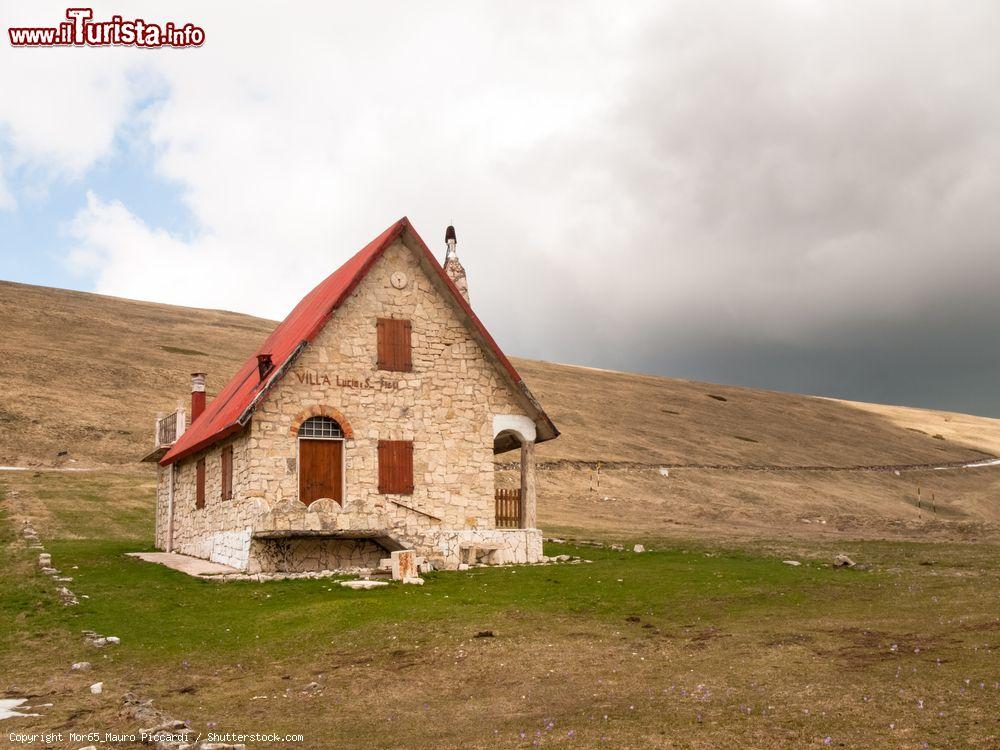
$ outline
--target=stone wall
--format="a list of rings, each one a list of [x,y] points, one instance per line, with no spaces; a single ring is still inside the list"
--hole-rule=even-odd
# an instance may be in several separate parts
[[[175,469],[173,551],[244,569],[248,559],[252,530],[265,505],[261,501],[261,493],[254,490],[256,484],[250,474],[249,436],[245,432],[179,463]],[[168,522],[169,467],[160,467],[158,472],[156,546],[166,550]],[[233,496],[231,500],[221,500],[221,454],[224,446],[233,445]],[[206,465],[205,508],[195,509],[197,460],[203,457]]]
[[[381,559],[388,557],[389,553],[376,543],[366,539],[324,539],[298,538],[283,540],[255,540],[251,548],[250,562],[247,568],[247,573],[294,573],[327,570],[347,570],[361,568],[377,568]]]
[[[194,510],[195,456],[180,463],[175,494],[174,550],[244,568],[261,548],[249,538],[253,529],[385,529],[388,536],[447,567],[458,563],[454,541],[467,531],[494,530],[493,416],[500,414],[527,416],[522,394],[510,385],[406,247],[399,242],[388,249],[325,327],[258,407],[247,430],[234,439],[234,498],[221,502],[220,445],[207,451],[206,508]],[[307,509],[298,501],[297,430],[303,418],[318,413],[338,415],[345,430],[344,463],[346,494],[342,506],[332,499],[317,501]],[[383,495],[378,492],[377,444],[379,440],[413,440],[414,488],[413,495]],[[411,320],[413,372],[390,372],[377,370],[376,319],[382,316]],[[498,533],[521,539],[506,556],[525,563],[541,557],[540,534],[506,531]],[[161,470],[156,544],[165,546],[166,470]],[[300,544],[297,548],[314,559],[334,560],[341,553]],[[408,276],[407,286],[397,290],[389,281],[396,270]],[[271,565],[258,560],[250,565]]]
[[[481,529],[477,530],[450,530],[442,532],[437,538],[435,559],[444,567],[453,568],[462,562],[462,547],[478,546],[481,551],[480,560],[493,564],[513,564],[538,562],[542,557],[542,532],[537,529]]]

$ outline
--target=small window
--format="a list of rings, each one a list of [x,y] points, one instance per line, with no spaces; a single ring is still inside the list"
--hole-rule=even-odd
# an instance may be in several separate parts
[[[312,417],[303,422],[298,432],[298,436],[304,438],[314,438],[339,439],[343,437],[343,433],[339,424],[333,418],[322,416],[317,417]]]
[[[205,507],[205,458],[197,460],[196,467],[196,499],[195,508],[200,509]]]
[[[405,320],[378,318],[377,323],[377,341],[378,369],[392,371],[412,371],[411,345],[411,321]]]
[[[233,450],[233,445],[228,445],[223,448],[221,454],[221,500],[228,501],[232,499]]]
[[[378,444],[378,458],[379,490],[380,494],[401,494],[408,495],[413,493],[414,484],[413,479],[413,441],[400,441],[380,440]]]

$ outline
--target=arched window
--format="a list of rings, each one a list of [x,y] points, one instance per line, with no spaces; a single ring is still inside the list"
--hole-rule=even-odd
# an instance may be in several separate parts
[[[334,419],[324,416],[316,416],[308,419],[299,427],[298,437],[303,438],[318,439],[343,439],[343,433],[339,424]]]

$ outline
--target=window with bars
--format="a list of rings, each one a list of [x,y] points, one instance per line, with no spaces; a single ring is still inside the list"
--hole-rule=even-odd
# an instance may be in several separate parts
[[[378,444],[378,459],[379,493],[384,494],[401,494],[408,495],[413,493],[414,486],[413,473],[413,442],[409,441],[380,440]]]
[[[233,467],[233,445],[228,445],[223,448],[221,454],[221,500],[226,501],[231,500],[233,493],[232,489]]]
[[[298,436],[304,438],[315,438],[338,439],[343,437],[343,433],[339,424],[333,419],[329,417],[320,416],[318,417],[312,417],[303,422],[298,431]]]
[[[195,505],[196,509],[201,509],[205,507],[205,491],[206,475],[205,458],[200,458],[196,464],[196,500]]]
[[[379,318],[377,322],[377,341],[378,369],[390,371],[412,371],[411,342],[411,322],[406,320]]]

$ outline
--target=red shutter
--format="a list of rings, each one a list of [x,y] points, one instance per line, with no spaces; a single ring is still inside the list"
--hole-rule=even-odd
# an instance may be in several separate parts
[[[232,499],[232,481],[233,459],[233,447],[230,445],[223,448],[221,454],[221,499],[227,501]]]
[[[398,441],[380,440],[378,446],[379,492],[383,494],[412,494],[414,488],[413,475],[413,441]]]
[[[195,507],[200,509],[205,507],[205,458],[197,460],[196,469],[196,503]]]
[[[409,320],[378,318],[377,323],[377,349],[378,369],[392,371],[412,371],[412,349],[411,336],[412,326]]]

